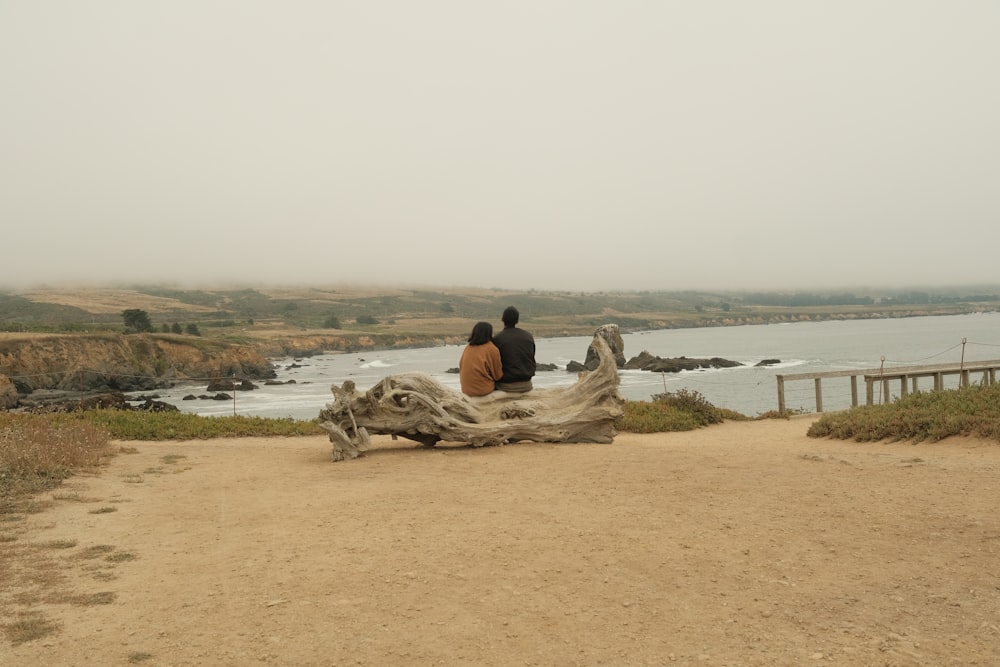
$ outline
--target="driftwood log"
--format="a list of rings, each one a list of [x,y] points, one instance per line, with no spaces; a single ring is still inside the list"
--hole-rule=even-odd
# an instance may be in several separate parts
[[[469,443],[474,446],[498,445],[520,441],[575,443],[611,443],[616,434],[615,421],[622,413],[623,400],[618,391],[619,379],[615,354],[607,341],[621,340],[617,325],[609,324],[598,329],[591,344],[601,362],[593,371],[581,373],[576,383],[570,387],[538,389],[522,394],[497,391],[487,396],[472,398],[445,386],[423,373],[410,373],[387,376],[366,392],[358,392],[352,380],[331,388],[334,398],[319,414],[320,425],[329,435],[333,461],[356,458],[370,448],[370,435],[380,434],[411,439],[425,446],[432,446],[440,441]]]

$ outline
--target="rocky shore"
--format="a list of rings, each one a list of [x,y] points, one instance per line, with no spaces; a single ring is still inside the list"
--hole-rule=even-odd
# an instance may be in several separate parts
[[[61,396],[78,401],[81,396],[150,390],[169,386],[175,382],[224,378],[262,380],[276,377],[270,361],[256,347],[190,337],[150,334],[102,334],[98,335],[43,335],[5,337],[0,343],[0,409],[8,409]]]

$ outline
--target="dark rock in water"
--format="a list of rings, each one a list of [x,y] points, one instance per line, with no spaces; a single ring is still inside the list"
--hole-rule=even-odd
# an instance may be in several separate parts
[[[286,380],[288,381],[268,380],[263,383],[268,386],[280,385],[291,384],[295,384],[296,380],[292,379]]]
[[[192,394],[190,394],[185,396],[181,399],[184,401],[197,400],[197,398],[199,398]]]
[[[710,367],[717,368],[729,368],[743,366],[744,364],[734,361],[718,357],[713,357],[708,360]]]
[[[135,410],[158,413],[167,412],[179,412],[179,408],[175,406],[159,400],[146,399],[143,403],[133,408]]]
[[[215,379],[210,382],[205,391],[248,391],[257,389],[259,387],[248,380],[242,380],[235,383],[230,379]]]
[[[226,400],[230,401],[233,400],[233,397],[225,393],[218,393],[211,397],[210,396],[211,400],[222,401]]]
[[[135,406],[131,405],[123,393],[119,392],[86,393],[39,390],[22,400],[22,405],[27,411],[35,413],[66,413],[86,410],[105,409],[114,409],[126,411],[142,411],[157,412],[180,411],[177,407],[161,401],[147,398],[139,405]]]
[[[454,368],[450,368],[445,372],[453,374],[458,374],[461,370],[457,367],[452,367]]]
[[[653,372],[674,373],[686,370],[695,370],[707,368],[725,368],[743,366],[741,363],[718,357],[703,359],[682,357],[672,358],[663,358],[652,355],[648,351],[644,351],[627,362],[623,368],[631,370],[645,370]]]
[[[782,363],[780,359],[764,359],[754,365],[757,367],[762,367],[774,365]]]
[[[586,366],[574,360],[569,362],[566,367],[566,372],[574,372],[576,373],[587,370]]]

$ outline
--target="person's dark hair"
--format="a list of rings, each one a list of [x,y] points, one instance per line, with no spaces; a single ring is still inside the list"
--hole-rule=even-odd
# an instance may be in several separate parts
[[[517,324],[519,320],[519,311],[513,306],[509,306],[503,311],[502,320],[506,327],[511,327]]]
[[[491,341],[493,333],[493,326],[488,322],[482,321],[475,324],[468,339],[469,345],[481,345]]]

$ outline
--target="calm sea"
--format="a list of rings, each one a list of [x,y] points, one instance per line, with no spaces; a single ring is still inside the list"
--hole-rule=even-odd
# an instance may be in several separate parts
[[[1000,312],[972,315],[797,323],[654,331],[624,335],[626,359],[645,351],[659,357],[721,357],[743,363],[743,367],[662,374],[645,371],[621,371],[621,394],[628,399],[647,400],[654,394],[685,389],[699,392],[713,404],[753,416],[777,408],[776,374],[846,370],[960,362],[1000,359]],[[294,384],[261,387],[257,390],[237,393],[235,401],[181,400],[186,394],[205,395],[205,386],[180,386],[157,392],[162,400],[175,404],[183,411],[206,415],[249,415],[311,419],[331,400],[330,386],[349,379],[365,390],[387,375],[405,372],[424,372],[458,391],[458,375],[446,371],[457,366],[463,345],[325,355],[307,358],[274,360],[279,381],[295,380]],[[534,378],[536,387],[568,386],[577,378],[563,370],[568,362],[584,360],[591,337],[537,339],[537,362],[556,364],[561,370],[541,372]],[[829,411],[850,407],[850,378],[823,380],[824,410]],[[815,410],[812,380],[786,382],[786,406],[791,409]],[[780,359],[775,366],[755,367],[763,359]]]

